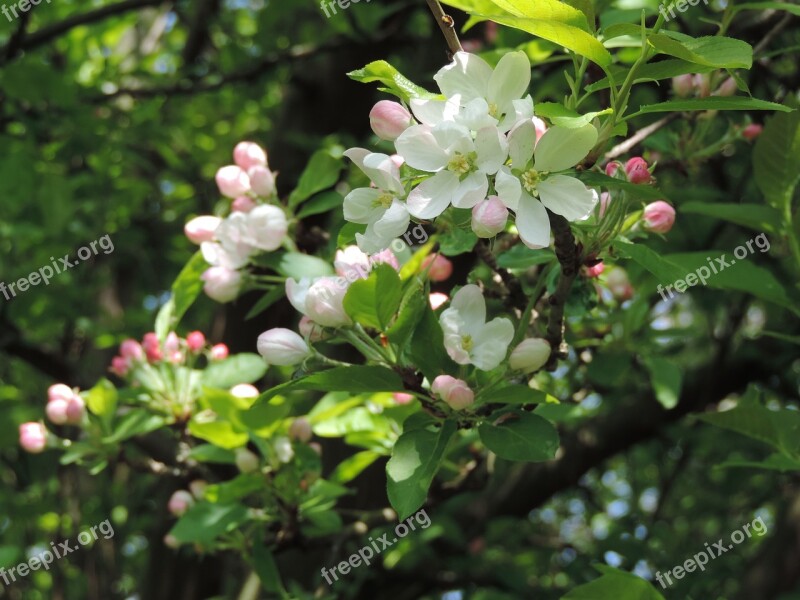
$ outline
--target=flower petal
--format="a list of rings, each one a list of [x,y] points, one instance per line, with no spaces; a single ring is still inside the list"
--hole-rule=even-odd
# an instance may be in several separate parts
[[[382,239],[387,238],[391,240],[404,234],[408,227],[410,220],[410,215],[405,205],[399,201],[395,200],[385,213],[372,226],[375,231]]]
[[[507,113],[513,110],[513,101],[519,99],[527,92],[531,78],[531,65],[527,55],[522,51],[506,53],[499,61],[490,78],[488,92],[488,99],[490,103],[496,104],[497,108]]]
[[[479,172],[474,172],[462,180],[453,194],[451,201],[455,208],[470,209],[486,198],[488,191],[488,180],[486,174]]]
[[[473,131],[476,131],[485,127],[493,126],[497,126],[497,120],[489,114],[489,106],[484,98],[476,98],[468,103],[460,110],[455,121]]]
[[[465,329],[472,331],[477,331],[476,327],[484,326],[486,318],[486,309],[485,300],[478,286],[474,284],[468,284],[461,288],[453,297],[451,302],[450,309],[456,309],[463,320]]]
[[[358,188],[351,191],[344,199],[343,206],[344,218],[348,221],[356,223],[366,224],[378,219],[381,215],[384,209],[380,205],[376,206],[376,201],[381,194],[379,190],[372,188]]]
[[[441,170],[446,166],[449,159],[448,155],[433,135],[431,127],[423,124],[410,127],[399,136],[395,143],[397,151],[403,158],[409,166],[425,171],[434,172]]]
[[[505,358],[514,335],[514,328],[510,320],[506,318],[498,317],[486,324],[473,339],[474,347],[471,353],[471,362],[479,369],[488,371],[497,367]]]
[[[492,68],[482,59],[476,55],[464,52],[459,52],[455,54],[453,62],[441,69],[434,77],[442,93],[449,99],[457,94],[461,96],[462,103],[466,103],[476,98],[486,98],[489,84],[492,74]]]
[[[547,247],[550,242],[550,227],[549,218],[546,209],[540,201],[532,197],[527,194],[523,194],[516,212],[516,226],[521,239],[526,246],[534,249]]]
[[[362,170],[369,176],[372,181],[379,189],[391,192],[400,196],[404,194],[404,188],[400,178],[399,167],[388,155],[379,153],[372,153],[364,158]]]
[[[520,180],[515,176],[511,172],[507,167],[502,167],[497,173],[495,180],[495,188],[501,201],[509,208],[516,211],[522,194],[522,186]]]
[[[571,221],[579,220],[588,216],[593,210],[597,202],[597,195],[590,190],[579,179],[562,175],[553,175],[538,184],[537,188],[541,202],[547,208]]]
[[[464,126],[459,124],[448,122],[444,122],[432,129],[432,133],[440,148],[444,150],[450,158],[456,153],[467,154],[475,150],[470,130]]]
[[[460,101],[460,97],[456,97],[446,100],[435,100],[411,99],[410,104],[411,110],[417,120],[426,125],[433,126],[437,125],[445,121],[453,121],[458,113]]]
[[[508,143],[504,136],[499,131],[496,126],[489,126],[481,129],[477,131],[476,138],[474,143],[477,154],[477,165],[484,172],[490,174],[495,174],[506,161],[508,154]]]
[[[459,179],[457,175],[449,171],[441,171],[423,182],[416,188],[411,191],[407,200],[408,211],[415,217],[421,219],[429,219],[437,217],[450,205],[452,197],[459,186]]]
[[[529,95],[524,98],[512,101],[513,111],[508,112],[500,123],[499,128],[504,132],[511,130],[515,125],[524,120],[532,119],[534,116],[534,106],[532,97]]]
[[[293,278],[287,278],[285,285],[286,295],[289,301],[296,310],[302,314],[306,315],[306,296],[314,280],[305,277],[296,282]]]
[[[512,165],[515,169],[524,170],[533,157],[536,144],[536,133],[535,126],[531,118],[517,123],[508,135],[509,149],[509,154],[512,161]]]
[[[550,128],[541,138],[535,149],[535,161],[534,168],[539,171],[554,172],[565,170],[577,164],[586,157],[597,141],[598,134],[596,129],[593,125],[589,124],[581,128],[571,129],[555,126]]]

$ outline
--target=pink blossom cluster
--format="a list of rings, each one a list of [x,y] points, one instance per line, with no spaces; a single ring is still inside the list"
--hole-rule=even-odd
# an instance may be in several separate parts
[[[48,387],[48,399],[45,413],[49,421],[55,425],[83,425],[86,415],[86,405],[78,391],[62,383],[58,383]],[[19,425],[19,443],[24,450],[30,453],[41,453],[47,447],[48,434],[47,430],[41,422],[28,422]]]
[[[187,363],[187,357],[195,357],[205,353],[209,360],[221,360],[228,357],[229,352],[226,344],[218,344],[208,347],[205,335],[199,331],[192,331],[183,340],[174,332],[169,333],[162,344],[154,332],[145,333],[141,343],[133,339],[127,339],[120,345],[119,354],[112,359],[110,371],[122,378],[132,373],[138,365],[165,362],[176,365]]]

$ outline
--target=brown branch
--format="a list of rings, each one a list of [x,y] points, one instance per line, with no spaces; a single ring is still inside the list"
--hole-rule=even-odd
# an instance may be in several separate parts
[[[623,142],[613,147],[610,151],[605,154],[604,159],[607,161],[612,160],[628,152],[642,141],[679,116],[679,113],[670,113],[669,115],[639,130],[632,136]]]
[[[19,52],[25,37],[28,23],[31,17],[33,6],[31,9],[25,12],[23,12],[19,19],[19,23],[17,29],[11,37],[4,50],[4,55],[6,60],[11,60]]]
[[[762,39],[753,49],[753,55],[754,57],[760,54],[765,49],[766,49],[771,42],[788,24],[791,20],[793,16],[791,13],[786,13],[784,17],[773,26]]]
[[[496,273],[504,286],[508,304],[521,310],[524,310],[528,301],[522,289],[518,279],[514,276],[506,269],[499,266],[495,257],[491,250],[485,241],[481,240],[475,245],[475,250],[480,259]]]
[[[559,359],[566,358],[568,349],[564,340],[564,332],[565,326],[564,317],[566,302],[573,284],[579,272],[581,261],[581,254],[571,231],[569,223],[565,218],[548,210],[552,230],[554,234],[554,242],[556,254],[561,270],[556,290],[549,300],[551,306],[545,339],[551,344],[552,353],[545,368],[550,371],[555,370]]]
[[[438,25],[443,34],[448,45],[451,59],[458,52],[464,51],[454,27],[455,23],[453,19],[450,15],[446,14],[438,0],[426,0],[429,7],[435,18]]]

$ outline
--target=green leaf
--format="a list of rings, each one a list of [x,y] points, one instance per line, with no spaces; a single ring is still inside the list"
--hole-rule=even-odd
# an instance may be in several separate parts
[[[210,444],[202,444],[192,448],[188,454],[188,458],[205,463],[230,464],[235,464],[235,453],[229,450]]]
[[[174,526],[169,533],[182,543],[189,543],[210,544],[218,537],[237,528],[247,520],[247,510],[241,503],[223,504],[212,504],[208,502],[198,502],[187,511]]]
[[[548,118],[554,125],[567,128],[579,128],[591,123],[596,117],[613,113],[613,109],[609,108],[602,111],[586,113],[582,115],[565,107],[561,104],[549,102],[543,102],[535,104],[535,112],[537,116]]]
[[[527,269],[534,266],[548,263],[556,260],[556,255],[552,250],[546,249],[530,249],[523,245],[519,244],[514,246],[510,249],[497,257],[498,266],[502,268],[513,270],[520,270]]]
[[[258,402],[260,403],[282,392],[300,390],[327,391],[342,391],[354,393],[383,392],[398,392],[404,389],[400,376],[392,370],[379,366],[366,366],[358,365],[347,367],[337,367],[288,382],[275,387],[261,395]]]
[[[267,366],[264,361],[259,355],[251,353],[241,353],[218,362],[211,363],[204,371],[202,377],[202,385],[211,388],[227,389],[241,383],[254,383],[266,374]]]
[[[776,115],[767,120],[766,124],[755,145],[753,153],[753,162],[755,182],[770,204],[782,212],[786,212],[791,203],[794,190],[800,178],[800,111],[796,110],[790,113]]]
[[[781,215],[773,207],[755,204],[689,202],[681,205],[681,213],[687,213],[704,215],[721,219],[761,232],[775,233],[781,229]]]
[[[190,306],[193,304],[203,288],[203,282],[200,277],[209,266],[204,259],[201,252],[197,251],[192,257],[182,270],[175,281],[172,286],[172,294],[174,305],[174,309],[171,315],[170,329],[174,329]]]
[[[174,321],[175,307],[174,297],[172,295],[159,310],[155,323],[155,333],[162,344],[172,327]]]
[[[330,275],[334,273],[332,266],[326,261],[318,257],[298,252],[286,252],[281,254],[271,254],[260,261],[260,264],[272,268],[282,276],[297,279],[308,277],[312,278]]]
[[[734,467],[743,468],[754,468],[784,472],[792,472],[800,470],[800,459],[789,457],[783,454],[776,453],[772,454],[762,461],[732,460],[728,460],[718,465],[717,468],[730,468]]]
[[[480,394],[480,403],[517,404],[530,404],[552,402],[559,402],[555,398],[542,391],[531,388],[525,385],[511,385],[504,388],[492,390],[484,394]]]
[[[253,543],[253,548],[252,557],[254,569],[258,577],[265,592],[281,595],[286,595],[286,590],[282,582],[281,576],[272,551],[265,545],[261,539],[255,539]]]
[[[653,186],[640,184],[635,184],[600,173],[593,171],[583,171],[575,175],[588,186],[593,187],[600,187],[610,189],[616,189],[625,191],[628,197],[634,199],[651,200],[668,199],[664,193]]]
[[[718,68],[740,68],[749,69],[752,64],[753,49],[750,45],[740,40],[718,36],[709,36],[698,38],[693,38],[672,32],[655,34],[648,37],[648,42],[659,52],[697,64]]]
[[[763,110],[787,112],[792,110],[780,104],[748,97],[715,97],[675,100],[649,105],[642,105],[638,112],[628,115],[628,119],[645,114],[668,112],[693,111],[720,110]]]
[[[92,388],[88,392],[86,399],[86,405],[90,412],[99,417],[108,426],[116,410],[118,394],[114,385],[104,377]]]
[[[449,442],[457,430],[456,422],[447,420],[436,430],[429,428],[414,429],[403,433],[396,442],[391,457],[386,466],[387,480],[387,492],[390,503],[398,514],[398,518],[402,521],[419,509],[426,501],[428,490],[439,467]]]
[[[705,73],[713,71],[716,67],[700,65],[681,59],[667,59],[657,62],[649,63],[639,67],[636,72],[635,84],[643,82],[664,80],[688,73]],[[607,77],[587,86],[586,91],[591,93],[611,87],[611,82]],[[616,81],[624,81],[630,69],[619,67],[611,67],[610,71]]]
[[[285,287],[276,285],[276,286],[266,292],[248,312],[244,320],[249,320],[259,315],[285,296]]]
[[[380,457],[378,453],[370,451],[361,451],[349,457],[340,463],[330,475],[330,480],[336,483],[344,484],[353,480]]]
[[[224,449],[231,450],[242,447],[246,444],[249,438],[248,434],[237,427],[231,422],[223,420],[216,420],[207,421],[204,412],[197,415],[193,416],[188,425],[189,432],[194,436]]]
[[[558,0],[491,0],[493,4],[499,7],[507,14],[532,20],[552,21],[577,28],[589,32],[586,15],[579,10]]]
[[[365,83],[379,81],[386,87],[381,89],[397,96],[407,103],[413,98],[428,99],[436,98],[437,96],[416,85],[405,77],[386,61],[381,60],[370,63],[361,69],[346,74],[352,79]]]
[[[300,177],[297,187],[290,195],[288,205],[293,208],[313,195],[334,185],[338,180],[343,163],[340,157],[335,157],[329,149],[319,150],[312,155],[308,165]]]
[[[297,213],[296,218],[301,219],[314,215],[324,213],[336,208],[341,207],[343,203],[343,196],[334,190],[330,190],[319,194],[313,197],[305,203],[299,212]]]
[[[411,338],[410,351],[411,358],[429,381],[433,381],[436,376],[445,373],[457,373],[457,366],[450,358],[444,347],[443,332],[436,315],[428,304],[424,310],[418,325]]]
[[[675,407],[679,401],[682,385],[683,375],[681,370],[673,361],[663,358],[654,356],[644,358],[644,363],[650,374],[651,382],[658,401],[667,409],[671,409]]]
[[[651,583],[635,575],[604,565],[594,565],[596,569],[602,573],[601,577],[583,585],[576,587],[560,598],[562,600],[664,600],[664,598]]]
[[[549,460],[554,457],[559,445],[559,438],[556,429],[549,421],[533,413],[523,412],[506,414],[494,424],[483,424],[478,427],[479,436],[484,445],[499,457],[509,460],[535,462]]]
[[[402,348],[413,334],[421,319],[428,305],[428,295],[423,285],[419,284],[410,284],[401,302],[397,319],[387,332],[387,336],[392,343],[396,344]]]
[[[683,267],[663,257],[648,247],[642,244],[633,244],[629,242],[619,241],[613,247],[622,257],[631,259],[653,275],[663,285],[672,284],[679,279],[683,278],[687,272]]]
[[[453,227],[440,235],[439,239],[440,245],[440,253],[446,256],[455,256],[472,251],[479,239],[472,230],[458,227]]]
[[[164,417],[152,414],[143,409],[134,409],[123,417],[115,424],[113,433],[109,436],[103,439],[103,443],[115,443],[154,431],[162,427],[166,424]]]
[[[398,274],[394,268],[386,264],[379,264],[374,267],[372,271],[366,279],[360,279],[352,283],[347,291],[343,301],[343,305],[346,312],[355,322],[385,332],[398,310],[403,297],[402,284]]]

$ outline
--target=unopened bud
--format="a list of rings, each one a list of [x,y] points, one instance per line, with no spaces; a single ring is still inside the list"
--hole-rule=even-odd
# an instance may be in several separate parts
[[[262,197],[271,197],[275,192],[275,180],[274,173],[267,168],[262,166],[257,166],[250,169],[248,173],[251,188],[253,192]]]
[[[664,234],[670,231],[675,221],[676,214],[674,208],[666,202],[662,201],[656,201],[646,206],[643,213],[643,218],[646,230],[656,233]]]
[[[442,282],[447,280],[452,274],[453,270],[453,266],[451,261],[439,253],[432,255],[428,255],[423,261],[421,267],[423,272],[427,269],[429,279],[434,282]]]
[[[394,141],[413,123],[412,115],[406,108],[397,102],[386,100],[381,100],[372,109],[369,115],[371,127],[376,135],[383,140]]]
[[[258,469],[260,464],[259,458],[252,452],[244,448],[241,448],[236,450],[235,463],[238,469],[243,473],[249,473]]]
[[[216,230],[223,220],[218,217],[207,215],[203,215],[194,218],[187,222],[184,228],[184,232],[187,238],[194,244],[199,244],[213,240]]]
[[[473,207],[471,224],[473,232],[480,238],[490,238],[495,236],[504,230],[508,217],[508,210],[498,196],[491,196]]]
[[[756,138],[762,133],[763,129],[763,125],[753,123],[745,127],[742,131],[742,135],[746,140],[751,141]]]
[[[221,168],[217,171],[215,179],[219,189],[222,194],[232,199],[245,194],[250,190],[250,181],[248,175],[241,167],[234,165],[230,165]]]
[[[307,419],[301,417],[295,419],[290,426],[288,432],[290,439],[299,441],[303,443],[308,443],[311,439],[313,434],[311,425]]]
[[[22,423],[19,427],[19,442],[21,447],[26,451],[33,454],[37,454],[43,452],[47,443],[47,431],[41,423],[35,422]]]
[[[301,336],[291,330],[283,328],[274,328],[263,333],[258,337],[257,344],[258,351],[268,364],[283,366],[291,366],[301,363],[311,354],[309,347]]]
[[[171,514],[179,517],[186,513],[189,508],[194,504],[194,499],[191,493],[185,490],[178,490],[172,494],[168,502],[168,509]]]
[[[626,162],[625,167],[625,172],[629,182],[636,184],[646,184],[651,182],[651,175],[648,170],[648,164],[642,157],[633,157]]]
[[[187,346],[191,352],[196,353],[200,351],[205,347],[206,341],[205,336],[202,332],[198,331],[194,331],[187,334],[186,340]]]
[[[540,370],[548,361],[551,354],[551,347],[549,341],[539,338],[529,338],[521,342],[512,352],[509,358],[509,363],[512,369],[526,373],[530,373]]]
[[[255,166],[267,166],[267,155],[264,149],[254,142],[244,141],[237,144],[233,152],[234,163],[246,171]]]
[[[431,390],[436,394],[454,410],[462,410],[473,404],[474,400],[474,393],[464,381],[447,375],[441,375],[435,378],[431,386]]]

